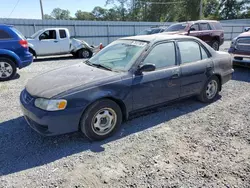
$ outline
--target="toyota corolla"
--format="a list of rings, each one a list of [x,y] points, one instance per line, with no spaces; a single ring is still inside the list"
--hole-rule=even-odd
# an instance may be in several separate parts
[[[87,61],[72,66],[60,68],[43,74],[29,80],[25,88],[21,93],[20,98],[22,110],[25,118],[30,126],[42,135],[55,135],[78,131],[84,133],[89,139],[96,140],[104,139],[112,135],[131,114],[140,111],[162,105],[175,100],[192,96],[196,96],[203,102],[211,102],[215,100],[223,85],[231,79],[233,73],[231,56],[225,52],[217,52],[205,43],[197,38],[185,36],[159,35],[138,36],[123,38],[113,42],[97,54]]]

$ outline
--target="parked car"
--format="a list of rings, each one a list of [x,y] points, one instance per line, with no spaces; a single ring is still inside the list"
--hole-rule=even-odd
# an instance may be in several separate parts
[[[208,44],[215,50],[219,50],[220,44],[221,46],[224,42],[224,31],[219,21],[209,20],[200,20],[196,21],[191,21],[174,24],[168,27],[164,33],[167,34],[176,34],[187,35],[197,37],[199,38]]]
[[[237,37],[232,40],[231,45],[228,51],[232,56],[233,60],[233,64],[235,65],[244,66],[250,67],[250,32],[244,32]]]
[[[146,29],[142,31],[138,34],[136,35],[149,35],[158,33],[162,33],[162,32],[166,31],[167,27],[163,26],[159,27],[153,27]]]
[[[145,35],[119,39],[106,47],[90,59],[83,63],[51,71],[29,80],[25,88],[20,95],[20,99],[23,113],[29,125],[41,134],[46,135],[54,135],[72,132],[80,130],[89,138],[93,140],[99,140],[104,139],[112,135],[120,126],[122,122],[128,119],[129,115],[136,112],[165,104],[171,101],[192,96],[197,96],[203,102],[213,102],[222,88],[222,85],[231,79],[233,71],[231,57],[227,52],[217,52],[205,43],[198,39],[193,37],[174,35]]]
[[[15,28],[13,26],[5,25],[0,24],[0,81],[6,81],[12,79],[16,74],[17,68],[21,69],[27,66],[32,63],[33,59],[33,57],[31,53],[29,53],[28,46],[28,44],[23,35]]]
[[[71,54],[77,57],[82,58],[88,58],[92,57],[94,49],[95,48],[91,46],[84,41],[83,41],[76,39],[70,39],[70,34],[68,29],[64,28],[47,28],[38,31],[31,36],[32,37],[27,37],[27,38],[29,45],[29,49],[30,51],[35,57],[40,56],[56,55]]]
[[[244,30],[244,32],[248,32],[250,29],[250,27],[245,27]]]

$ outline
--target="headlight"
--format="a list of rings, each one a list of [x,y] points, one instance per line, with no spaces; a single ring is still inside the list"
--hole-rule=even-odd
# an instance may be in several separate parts
[[[237,38],[237,37],[233,39],[231,43],[231,47],[235,47],[236,42]]]
[[[67,101],[62,99],[50,100],[41,98],[37,98],[35,101],[35,106],[41,109],[49,111],[54,111],[63,110],[65,109],[67,105]]]

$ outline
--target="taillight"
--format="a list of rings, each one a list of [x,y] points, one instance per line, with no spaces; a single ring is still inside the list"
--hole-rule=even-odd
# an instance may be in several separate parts
[[[25,40],[20,40],[19,43],[22,47],[27,48],[28,48],[28,42]]]

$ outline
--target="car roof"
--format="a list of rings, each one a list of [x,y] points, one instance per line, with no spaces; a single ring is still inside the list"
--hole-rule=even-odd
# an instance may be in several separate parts
[[[12,25],[2,24],[0,24],[0,27],[14,27]]]
[[[148,35],[140,35],[128,37],[121,38],[121,40],[135,40],[149,42],[156,42],[166,40],[183,39],[194,39],[198,40],[196,39],[198,38],[189,36],[181,35],[170,35],[162,33],[158,34]]]

